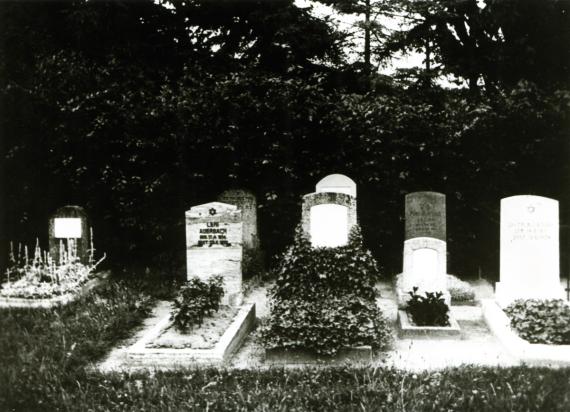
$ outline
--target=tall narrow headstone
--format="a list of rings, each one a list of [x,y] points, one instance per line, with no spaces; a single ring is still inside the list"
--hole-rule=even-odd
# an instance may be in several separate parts
[[[502,306],[507,305],[516,299],[531,299],[564,298],[564,291],[560,283],[559,252],[559,210],[558,201],[544,197],[528,195],[521,195],[501,199],[500,262],[500,282],[496,283],[495,298]]]
[[[336,174],[325,177],[316,186],[316,192],[308,194],[303,197],[302,214],[302,224],[303,230],[308,236],[313,247],[335,247],[347,245],[350,231],[357,223],[356,190],[356,184],[349,178],[343,175]]]
[[[254,194],[246,190],[237,189],[233,190],[227,190],[218,196],[218,201],[224,203],[235,205],[242,212],[243,226],[243,244],[244,248],[253,249],[258,249],[259,247],[258,227],[257,216],[257,201]]]
[[[400,302],[406,301],[408,292],[418,286],[418,293],[433,292],[442,292],[449,304],[449,293],[447,288],[446,239],[446,218],[445,195],[435,192],[414,192],[405,196],[405,236],[403,258],[403,271],[400,283],[399,298]]]
[[[198,277],[206,281],[215,274],[223,276],[225,294],[223,300],[224,304],[239,305],[242,299],[242,267],[243,245],[243,225],[241,212],[236,206],[219,202],[213,202],[192,207],[185,213],[186,223],[187,267],[187,278]]]
[[[87,264],[91,253],[90,234],[90,228],[88,224],[87,214],[83,208],[78,206],[68,205],[57,210],[51,217],[49,221],[49,234],[48,238],[50,255],[55,262],[61,262],[62,254],[70,250],[74,252],[81,263]]]

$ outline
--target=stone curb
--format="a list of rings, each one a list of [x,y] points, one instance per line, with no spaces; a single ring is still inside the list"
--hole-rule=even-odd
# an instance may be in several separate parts
[[[570,366],[570,345],[559,345],[533,344],[519,337],[515,331],[510,326],[510,320],[494,299],[482,299],[482,306],[483,316],[489,328],[505,348],[515,357],[524,363],[535,366]]]
[[[164,317],[138,341],[126,350],[126,366],[141,367],[167,367],[184,366],[189,363],[208,364],[221,364],[228,360],[233,353],[240,347],[242,342],[255,324],[255,302],[243,305],[231,324],[222,336],[213,349],[196,349],[188,348],[184,349],[164,348],[146,348],[147,343],[158,337],[163,330],[170,325],[170,315]]]
[[[401,339],[461,339],[461,330],[459,324],[452,315],[450,311],[449,316],[449,320],[450,326],[418,326],[412,325],[409,319],[408,314],[405,310],[398,310],[398,317],[397,321],[398,337]]]
[[[84,284],[80,288],[76,293],[63,295],[52,298],[42,298],[38,299],[30,298],[22,298],[0,297],[0,308],[25,308],[34,309],[41,308],[48,309],[57,306],[62,306],[72,302],[82,296],[99,287],[105,283],[109,277],[111,273],[110,271],[95,273],[95,277],[89,280]]]

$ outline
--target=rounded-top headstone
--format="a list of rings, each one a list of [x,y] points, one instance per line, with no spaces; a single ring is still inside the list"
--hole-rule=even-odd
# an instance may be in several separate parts
[[[86,212],[82,207],[73,205],[68,205],[58,209],[51,217],[49,221],[49,244],[50,254],[55,261],[59,261],[62,252],[60,248],[62,244],[67,247],[72,247],[66,242],[74,241],[74,247],[77,251],[77,256],[82,263],[88,263],[90,254],[90,229],[88,226],[88,221]]]
[[[225,191],[218,196],[218,201],[229,204],[235,205],[238,209],[242,211],[243,225],[243,243],[246,248],[258,248],[259,244],[257,220],[257,201],[255,196],[251,191],[240,189],[232,189]]]
[[[445,195],[437,192],[422,191],[408,194],[405,198],[405,240],[422,237],[428,237],[446,241],[446,212]]]
[[[350,178],[344,175],[340,174],[331,174],[320,180],[316,185],[316,192],[329,192],[342,193],[350,195],[356,198],[356,183]]]

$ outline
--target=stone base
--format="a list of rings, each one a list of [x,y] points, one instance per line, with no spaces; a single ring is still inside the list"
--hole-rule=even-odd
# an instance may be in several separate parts
[[[313,351],[305,349],[292,349],[278,348],[266,349],[266,362],[274,364],[304,364],[327,363],[362,362],[370,362],[372,359],[372,351],[371,346],[364,346],[343,348],[333,357],[318,354]]]
[[[110,275],[111,271],[103,271],[95,274],[93,278],[89,280],[78,289],[75,293],[71,293],[50,298],[26,298],[10,297],[0,296],[0,308],[28,308],[32,309],[39,308],[52,308],[58,306],[63,306],[76,300],[80,297],[101,286],[105,283]]]
[[[232,323],[213,349],[202,349],[146,348],[147,344],[158,337],[162,331],[171,324],[170,314],[160,320],[158,324],[127,350],[126,356],[127,366],[136,367],[174,368],[197,364],[221,364],[227,361],[240,346],[247,335],[253,328],[255,324],[255,303],[249,303],[242,306]]]
[[[498,339],[508,352],[522,362],[529,365],[555,367],[562,366],[566,367],[570,366],[570,345],[560,345],[532,344],[525,340],[519,337],[517,333],[510,326],[510,320],[494,299],[483,299],[482,304],[483,316],[489,328],[495,336]]]
[[[416,326],[411,324],[408,314],[405,310],[399,310],[397,321],[398,337],[402,339],[461,339],[461,330],[459,325],[450,312],[449,315],[449,320],[450,326]]]
[[[517,299],[566,299],[566,293],[563,287],[559,284],[553,285],[549,288],[537,288],[530,290],[517,290],[517,285],[510,285],[503,282],[495,282],[495,299],[502,309],[506,307]]]

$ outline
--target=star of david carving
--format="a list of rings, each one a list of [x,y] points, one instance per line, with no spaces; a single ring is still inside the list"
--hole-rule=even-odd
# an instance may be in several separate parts
[[[209,214],[212,216],[216,215],[216,209],[214,208],[210,208],[209,210]]]

